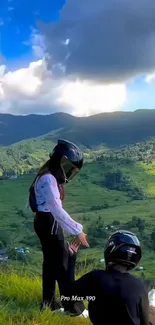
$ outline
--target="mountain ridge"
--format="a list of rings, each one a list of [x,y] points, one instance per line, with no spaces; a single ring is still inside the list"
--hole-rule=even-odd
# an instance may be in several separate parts
[[[26,139],[29,139],[45,135],[52,132],[57,132],[52,136],[54,141],[57,141],[58,137],[62,137],[90,148],[102,145],[106,145],[111,148],[123,145],[127,145],[145,140],[150,137],[155,136],[155,110],[143,109],[145,110],[137,110],[133,112],[118,111],[111,113],[103,113],[85,117],[78,117],[65,113],[56,113],[48,115],[41,115],[33,114],[24,116],[7,114],[0,114],[0,145],[5,146],[13,144]]]

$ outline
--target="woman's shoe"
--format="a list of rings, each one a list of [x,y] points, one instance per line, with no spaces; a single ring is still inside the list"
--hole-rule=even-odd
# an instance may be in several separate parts
[[[82,318],[88,318],[89,316],[88,310],[86,308],[80,315],[72,314],[67,314],[71,317],[75,317]]]
[[[85,318],[88,318],[89,316],[88,310],[86,309],[82,312],[83,313],[75,317]]]
[[[60,308],[55,310],[52,312],[57,312],[64,313],[64,308]]]

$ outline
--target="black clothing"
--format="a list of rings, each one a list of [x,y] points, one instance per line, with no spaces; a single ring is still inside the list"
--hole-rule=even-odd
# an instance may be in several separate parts
[[[34,220],[34,227],[35,231],[39,238],[41,243],[43,254],[43,272],[42,276],[43,286],[43,304],[50,306],[51,309],[54,310],[58,308],[55,296],[55,286],[57,280],[61,296],[64,295],[63,289],[64,283],[69,286],[75,279],[74,271],[75,271],[76,254],[71,256],[68,249],[68,246],[64,239],[63,232],[61,228],[50,213],[46,212],[37,212],[36,216]],[[62,305],[67,312],[76,314],[77,315],[81,314],[85,308],[83,302],[62,301]]]
[[[73,283],[69,290],[66,286],[66,296],[72,297],[77,295],[81,299],[89,301],[88,307],[90,320],[95,325],[148,325],[149,323],[148,319],[149,311],[148,295],[144,284],[141,280],[135,277],[128,273],[122,273],[113,269],[107,271],[101,270],[94,270],[88,273]]]

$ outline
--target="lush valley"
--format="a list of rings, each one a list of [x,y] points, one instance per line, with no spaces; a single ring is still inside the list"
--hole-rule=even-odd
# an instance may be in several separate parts
[[[145,269],[134,274],[145,278],[150,284],[155,284],[154,270],[155,266],[155,137],[149,138],[149,133],[146,140],[122,146],[111,149],[107,144],[98,146],[93,149],[83,141],[78,141],[85,154],[85,165],[75,180],[66,186],[66,198],[64,206],[74,219],[82,223],[87,234],[90,247],[89,249],[80,248],[76,270],[78,275],[93,267],[105,267],[99,262],[103,255],[103,251],[106,240],[114,230],[123,228],[135,232],[141,240],[144,253],[140,264]],[[28,190],[37,169],[46,159],[56,142],[56,136],[64,134],[57,130],[36,138],[27,139],[9,146],[1,146],[0,165],[0,211],[1,215],[0,222],[0,249],[5,249],[9,260],[0,261],[0,303],[1,307],[0,322],[5,325],[19,324],[34,325],[50,325],[53,321],[56,325],[62,323],[62,318],[47,311],[41,315],[38,311],[41,293],[41,267],[42,257],[40,249],[40,244],[33,230],[33,215],[26,207],[26,202],[28,195]],[[63,324],[91,324],[85,320],[71,320],[63,317]],[[14,247],[29,247],[29,254],[18,253]],[[16,173],[17,178],[11,179],[9,178]],[[15,310],[18,311],[15,316]]]
[[[99,259],[103,257],[103,248],[106,240],[112,231],[119,228],[125,228],[136,232],[139,236],[142,242],[145,251],[143,263],[148,277],[154,277],[155,237],[155,186],[154,182],[155,166],[153,158],[154,138],[147,141],[131,146],[111,151],[105,150],[98,151],[91,153],[87,152],[87,161],[76,179],[66,186],[66,196],[65,207],[75,219],[83,224],[88,235],[91,249],[82,249],[79,257],[77,267],[79,270],[81,264],[88,264],[91,262],[99,263]],[[18,269],[19,263],[23,262],[23,257],[19,254],[13,253],[14,247],[19,246],[30,247],[30,254],[24,261],[26,267],[31,267],[35,273],[40,270],[41,260],[40,245],[33,231],[33,217],[30,211],[25,208],[28,190],[34,176],[34,174],[20,176],[16,179],[1,180],[0,185],[0,204],[1,208],[0,231],[0,243],[1,247],[8,247],[8,251],[11,257],[11,263],[16,264]]]
[[[56,139],[53,140],[53,132],[39,137],[21,141],[12,145],[8,146],[0,147],[0,177],[3,177],[15,174],[19,175],[31,173],[37,170],[39,166],[47,160],[49,156],[49,152],[51,152],[56,143]],[[126,164],[129,162],[137,163],[137,165],[145,167],[145,169],[152,169],[152,171],[154,167],[155,153],[155,136],[145,141],[140,142],[126,146],[122,146],[118,148],[114,148],[112,149],[106,146],[102,146],[96,147],[93,150],[82,144],[80,146],[84,153],[85,157],[85,161],[90,161],[98,159],[105,160],[106,164],[112,160],[122,164]],[[72,141],[72,137],[68,140]]]

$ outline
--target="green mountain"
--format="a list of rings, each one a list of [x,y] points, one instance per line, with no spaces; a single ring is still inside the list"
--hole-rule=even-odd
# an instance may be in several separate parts
[[[21,174],[33,172],[37,170],[49,157],[49,152],[51,152],[56,143],[56,138],[59,138],[58,132],[55,131],[40,137],[21,141],[15,144],[8,146],[0,147],[1,154],[0,155],[0,176],[16,174]],[[151,162],[155,160],[155,138],[151,138],[141,142],[126,146],[117,148],[110,148],[101,145],[97,147],[92,150],[85,146],[80,144],[80,146],[84,153],[85,157],[85,161],[90,161],[94,160],[98,157],[102,156],[105,160],[109,159],[115,159],[119,162],[122,158],[124,161],[143,162]],[[71,136],[68,140],[72,140]]]
[[[96,261],[103,257],[103,252],[101,249],[104,245],[110,233],[119,228],[124,228],[137,233],[145,250],[143,261],[148,277],[154,277],[155,257],[154,259],[155,241],[155,176],[154,150],[155,140],[151,140],[121,149],[92,152],[88,152],[89,162],[87,161],[79,174],[70,184],[66,185],[66,198],[64,206],[74,219],[82,223],[88,236],[91,249],[81,251],[78,261],[77,268],[81,265]],[[33,217],[31,211],[26,209],[25,206],[29,187],[34,177],[33,173],[32,175],[24,175],[17,178],[0,181],[0,204],[1,208],[0,229],[0,247],[8,247],[8,251],[11,257],[11,263],[15,263],[16,267],[19,268],[21,263],[25,263],[37,273],[41,266],[41,260],[40,245],[33,229]],[[23,257],[15,254],[14,247],[23,247],[30,246],[30,254],[27,260],[23,260]],[[145,156],[144,152],[148,152],[148,156]]]
[[[49,139],[45,137],[40,137],[40,138],[24,140],[13,145],[4,147],[0,147],[0,153],[1,151],[0,160],[0,176],[2,176],[8,174],[20,174],[32,172],[39,168],[40,165],[45,162],[45,161],[49,156],[49,152],[51,152],[54,146],[54,144],[51,139]]]
[[[141,242],[143,250],[143,257],[140,265],[144,266],[144,271],[139,272],[135,270],[135,274],[142,277],[154,286],[155,282],[154,270],[155,266],[155,130],[155,110],[130,113],[103,114],[87,118],[78,119],[65,114],[55,114],[51,128],[52,115],[48,117],[33,116],[25,117],[17,117],[9,116],[10,122],[0,127],[2,145],[0,149],[0,206],[1,210],[0,225],[0,248],[5,249],[10,260],[0,262],[0,289],[1,293],[0,302],[1,306],[0,323],[11,325],[17,323],[23,325],[52,323],[61,324],[62,319],[48,311],[44,313],[38,313],[41,296],[41,284],[40,280],[42,256],[38,239],[34,232],[33,225],[33,214],[25,207],[29,187],[34,177],[34,173],[43,162],[48,159],[48,155],[60,136],[79,143],[85,154],[85,165],[76,178],[65,187],[66,197],[64,203],[64,207],[74,219],[82,223],[87,234],[90,248],[86,249],[81,248],[77,260],[76,269],[78,276],[95,267],[102,267],[99,261],[103,256],[103,250],[106,240],[112,232],[118,229],[125,229],[135,232],[138,236]],[[30,252],[27,256],[17,252],[14,247],[28,247]],[[4,176],[14,174],[19,174],[15,180]],[[72,324],[73,320],[63,318],[63,323]],[[24,137],[28,139],[15,143],[14,142],[24,139]],[[33,117],[33,126],[30,122]],[[26,127],[23,121],[27,121]],[[18,312],[14,313],[18,306]],[[2,116],[7,119],[7,115]],[[71,240],[70,235],[67,240]]]
[[[58,113],[44,116],[44,115],[15,116],[6,114],[0,114],[0,144],[4,146],[12,144],[28,138],[34,138],[54,131],[52,139],[56,141],[59,136],[68,139],[72,139],[72,141],[90,148],[103,144],[109,147],[114,147],[122,145],[127,145],[141,141],[153,136],[155,136],[155,110],[138,110],[134,112],[126,112],[104,113],[87,117],[77,117],[62,113]]]
[[[128,145],[124,146],[110,146],[110,141],[117,141],[111,137],[108,129],[109,136],[103,146],[101,142],[96,147],[93,142],[90,147],[84,139],[78,141],[83,150],[85,155],[85,164],[82,170],[76,179],[66,186],[66,196],[65,207],[76,220],[82,222],[88,234],[91,245],[88,256],[88,261],[93,259],[102,257],[102,253],[98,250],[100,246],[104,246],[105,241],[111,232],[118,227],[129,229],[138,233],[141,239],[146,252],[144,258],[145,268],[148,264],[147,255],[154,259],[155,239],[155,177],[155,137]],[[30,258],[29,265],[36,267],[36,257],[39,264],[40,262],[40,256],[38,252],[39,244],[33,230],[33,218],[30,211],[25,210],[25,205],[29,187],[36,171],[42,163],[44,163],[56,142],[57,138],[65,134],[63,129],[57,129],[44,135],[34,138],[27,139],[11,145],[1,147],[0,164],[0,204],[1,208],[0,229],[0,246],[9,246],[9,249],[18,245],[30,246],[34,253]],[[113,121],[120,121],[120,114],[130,117],[134,115],[139,116],[140,112],[132,113],[117,113],[108,117],[113,116]],[[17,179],[7,179],[14,174],[18,174]],[[81,250],[81,261],[83,261],[85,250]],[[152,265],[151,271],[147,269],[147,273],[152,276]],[[79,129],[79,135],[82,131],[82,123]],[[148,111],[153,117],[154,111]],[[147,112],[145,111],[140,114],[145,116]],[[112,129],[119,134],[119,129]],[[70,132],[69,140],[73,140]],[[138,131],[135,127],[135,136]],[[127,119],[131,122],[131,118]]]
[[[64,202],[64,207],[74,219],[80,222],[84,225],[84,230],[88,235],[90,249],[81,249],[77,264],[77,271],[81,270],[81,267],[88,266],[92,263],[96,266],[100,266],[99,261],[103,256],[103,248],[108,237],[114,230],[122,228],[127,229],[136,233],[141,241],[144,252],[143,258],[141,262],[145,269],[145,276],[151,283],[155,283],[154,271],[155,265],[155,151],[155,138],[128,146],[113,149],[103,148],[93,151],[85,148],[86,163],[76,178],[65,187],[66,193],[66,199]],[[32,171],[32,174],[20,176],[15,179],[2,179],[0,182],[0,205],[1,209],[0,228],[0,248],[7,248],[7,252],[10,259],[7,266],[13,265],[17,271],[23,267],[30,271],[30,273],[40,274],[42,257],[41,257],[40,244],[33,228],[33,216],[30,210],[25,208],[29,187],[34,177],[33,171],[48,157],[48,153],[54,144],[51,140],[52,134],[35,139],[25,140],[11,146],[1,148],[0,164],[2,172],[6,171],[12,174],[15,167],[18,173]],[[15,251],[14,247],[28,247],[30,248],[30,254],[26,257]],[[71,240],[70,235],[68,240]]]
[[[144,217],[146,212],[149,217],[152,210],[154,212],[155,203],[154,199],[155,191],[155,150],[154,152],[155,142],[154,138],[149,140],[132,146],[119,149],[92,152],[88,151],[86,155],[86,163],[76,179],[66,186],[68,200],[66,206],[70,213],[85,221],[88,225],[92,219],[103,215],[107,223],[114,220],[124,220],[132,219],[133,216]],[[0,183],[0,201],[1,209],[0,230],[6,225],[9,219],[14,225],[14,231],[11,231],[11,234],[16,233],[18,226],[20,230],[18,240],[24,240],[25,245],[29,245],[31,240],[32,234],[22,234],[22,224],[25,230],[25,220],[30,219],[21,212],[24,208],[29,187],[34,176],[33,174],[27,176],[25,175],[14,180],[2,180]],[[22,156],[23,151],[20,143],[13,146],[21,156],[18,156],[18,161],[16,161],[16,168],[19,167],[19,173],[22,169],[29,167],[28,161],[32,159],[31,164],[35,160],[35,165],[33,165],[33,171],[37,168],[39,163],[44,159],[44,155],[47,149],[36,142],[32,143],[25,141],[24,144],[30,153],[29,158]],[[11,150],[5,158],[4,156],[5,167],[11,165],[13,157]],[[9,147],[5,147],[4,150],[9,150]],[[155,226],[155,221],[151,221]],[[14,155],[16,154],[14,148]],[[152,224],[150,229],[152,230]],[[51,146],[51,141],[49,147]]]
[[[59,114],[45,115],[36,115],[20,116],[16,116],[8,114],[0,114],[0,144],[3,145],[9,145],[18,142],[22,140],[40,136],[47,133],[58,129],[65,128],[69,128],[74,122],[75,118],[72,116],[67,114],[61,113],[57,113]]]

